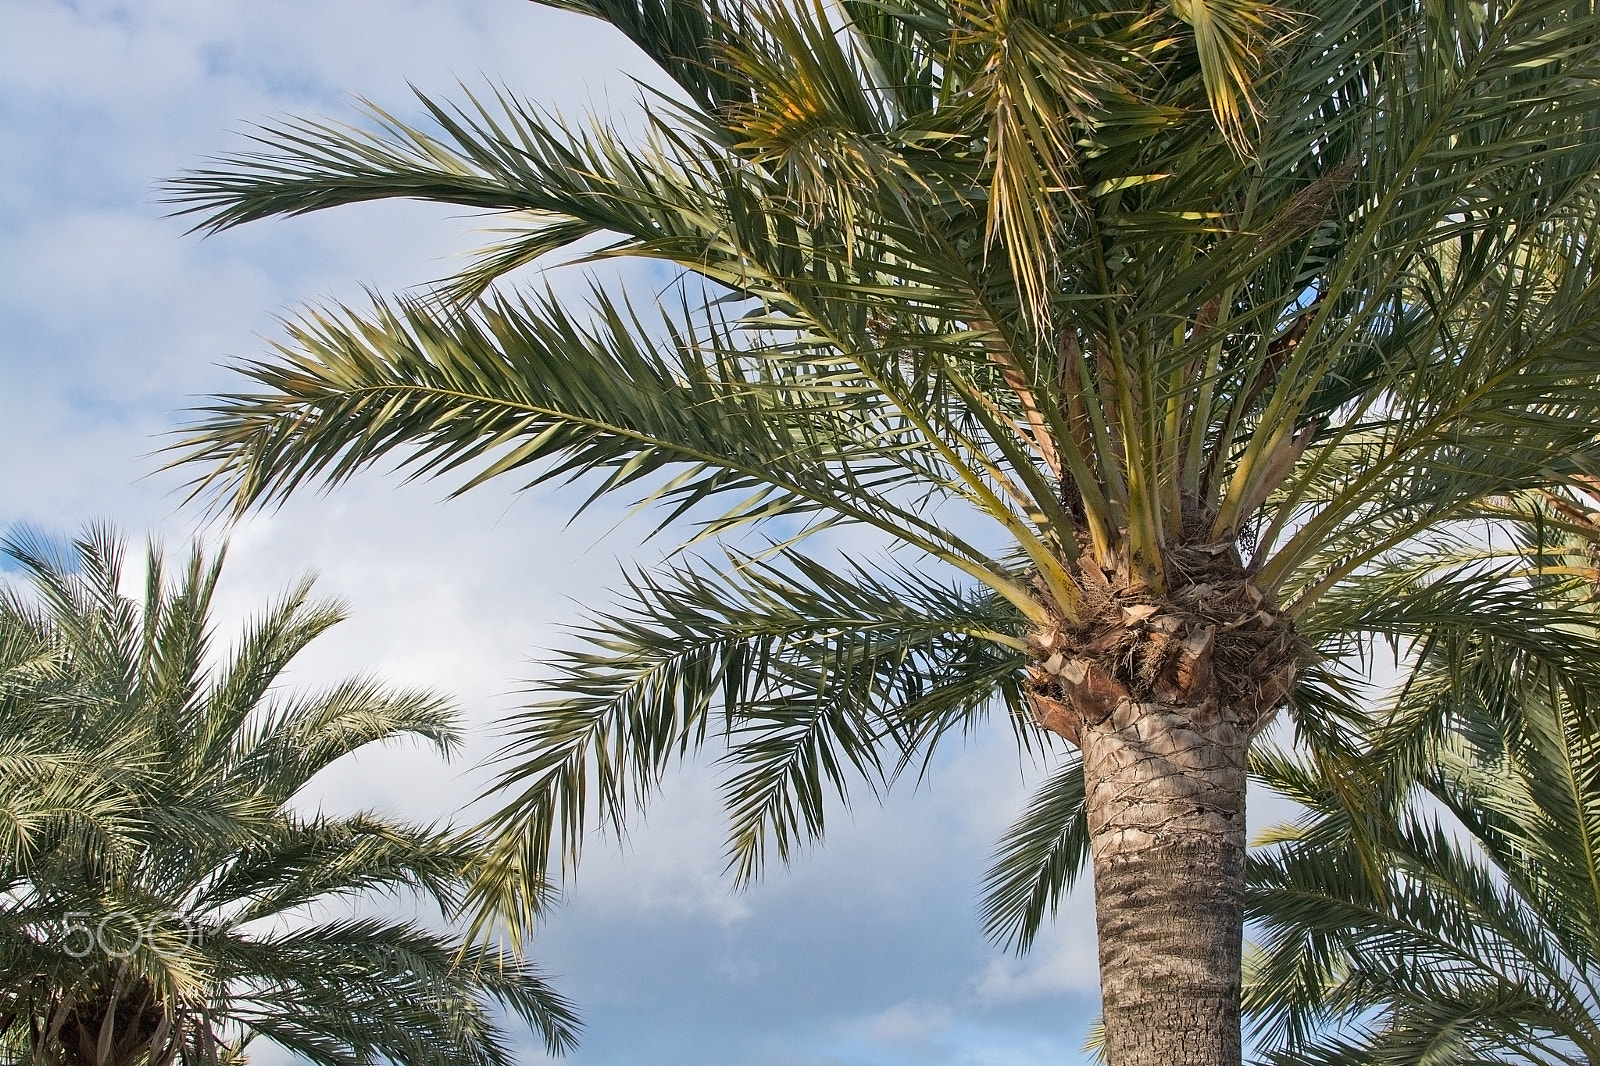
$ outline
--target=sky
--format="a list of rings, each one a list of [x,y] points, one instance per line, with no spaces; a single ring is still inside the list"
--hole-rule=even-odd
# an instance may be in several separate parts
[[[408,118],[421,113],[406,84],[446,97],[495,81],[571,117],[594,111],[625,122],[651,69],[619,35],[596,22],[519,0],[77,0],[0,0],[0,391],[0,531],[25,526],[66,537],[91,520],[115,523],[134,541],[230,540],[217,621],[225,634],[308,569],[320,573],[319,591],[346,601],[352,617],[312,647],[287,678],[308,687],[360,672],[452,693],[472,729],[466,754],[448,767],[419,750],[368,753],[319,777],[304,802],[337,811],[373,807],[424,820],[452,817],[482,789],[496,721],[520,704],[526,680],[585,608],[605,607],[625,568],[658,560],[670,544],[638,541],[646,528],[603,506],[571,520],[576,495],[493,483],[447,503],[445,483],[410,483],[380,471],[225,529],[186,497],[184,473],[163,470],[162,449],[206,396],[238,385],[226,362],[267,354],[281,317],[310,302],[362,302],[364,288],[396,293],[448,275],[476,245],[474,217],[426,205],[365,206],[199,238],[160,204],[159,183],[219,153],[243,149],[249,123],[302,114],[355,121],[358,96]],[[952,744],[924,780],[833,813],[826,844],[740,893],[724,875],[715,767],[695,763],[674,774],[624,844],[595,839],[564,899],[539,933],[532,954],[581,1009],[587,1027],[574,1066],[738,1063],[742,1066],[1056,1066],[1089,1061],[1081,1047],[1097,1008],[1092,906],[1081,889],[1027,957],[1012,957],[982,938],[977,902],[990,851],[1046,768],[1019,761],[1005,725]],[[581,273],[550,274],[557,291],[577,292]],[[1282,809],[1257,803],[1256,825]],[[524,1062],[546,1061],[529,1037]]]

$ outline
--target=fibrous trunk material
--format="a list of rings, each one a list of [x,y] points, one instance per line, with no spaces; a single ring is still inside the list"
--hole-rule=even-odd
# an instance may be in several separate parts
[[[1240,1066],[1240,968],[1243,931],[1246,761],[1250,740],[1287,696],[1294,681],[1299,648],[1292,627],[1268,596],[1251,585],[1231,546],[1203,546],[1172,561],[1180,580],[1160,598],[1098,570],[1083,582],[1097,598],[1076,618],[1032,636],[1036,662],[1029,672],[1028,690],[1037,722],[1082,749],[1095,888],[1106,1053],[1111,1066]]]
[[[1081,736],[1092,846],[1103,1010],[1108,1060],[1115,1066],[1236,1066],[1240,1061],[1240,972],[1244,893],[1245,797],[1247,734],[1223,708],[1123,701],[1105,721],[1084,727]]]

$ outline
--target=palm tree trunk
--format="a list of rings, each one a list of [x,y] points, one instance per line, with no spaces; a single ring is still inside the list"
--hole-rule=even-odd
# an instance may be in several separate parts
[[[1107,1058],[1112,1066],[1240,1066],[1240,973],[1244,896],[1245,798],[1248,728],[1214,697],[1197,705],[1121,700],[1104,720],[1080,726],[1091,836]]]
[[[1231,544],[1172,555],[1186,579],[1164,602],[1151,603],[1147,588],[1128,586],[1126,576],[1084,567],[1086,589],[1098,586],[1100,597],[1076,628],[1040,631],[1029,638],[1039,660],[1029,669],[1028,692],[1036,723],[1079,747],[1082,753],[1096,902],[1106,1055],[1111,1066],[1241,1066],[1240,999],[1244,904],[1245,794],[1249,740],[1289,698],[1298,671],[1299,639],[1271,597],[1255,588]]]

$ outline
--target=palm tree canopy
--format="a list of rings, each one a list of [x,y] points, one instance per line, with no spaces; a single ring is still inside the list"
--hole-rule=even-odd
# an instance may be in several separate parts
[[[1595,545],[1600,543],[1593,486],[1520,501],[1522,524],[1501,577],[1546,600],[1565,632],[1546,644],[1517,644],[1492,631],[1436,629],[1420,647],[1389,711],[1343,752],[1306,761],[1265,753],[1258,764],[1266,779],[1310,809],[1297,824],[1277,828],[1252,863],[1250,892],[1262,940],[1247,998],[1271,1061],[1282,1063],[1520,1063],[1549,1066],[1594,1060],[1600,1053],[1600,723],[1596,723]]]
[[[240,366],[258,390],[220,398],[178,450],[239,508],[271,502],[315,479],[334,483],[386,457],[466,489],[503,474],[530,485],[586,478],[593,497],[628,491],[711,537],[767,527],[780,548],[688,561],[635,579],[621,608],[595,617],[587,646],[561,660],[550,698],[522,716],[508,750],[502,850],[480,901],[517,925],[533,917],[514,885],[575,854],[590,816],[617,823],[674,760],[716,735],[726,741],[731,866],[744,876],[821,831],[826,797],[923,763],[936,740],[1005,697],[1023,743],[1070,655],[1162,599],[1227,632],[1229,698],[1271,710],[1298,677],[1297,711],[1315,718],[1339,687],[1308,648],[1332,658],[1350,632],[1416,633],[1414,618],[1339,591],[1424,531],[1471,516],[1477,501],[1580,471],[1596,418],[1592,179],[1600,166],[1600,15],[1586,2],[1206,1],[1131,5],[1082,0],[841,0],[837,5],[691,0],[562,0],[554,5],[611,22],[657,63],[676,89],[646,99],[646,132],[567,126],[503,89],[453,105],[423,97],[428,129],[372,107],[365,127],[308,119],[261,128],[258,148],[176,180],[172,195],[208,229],[392,196],[482,208],[503,224],[476,262],[431,295],[315,310],[292,322],[274,358]],[[521,265],[613,257],[652,259],[684,272],[678,300],[639,308],[595,288],[589,307],[493,283]],[[864,525],[912,553],[881,570],[805,554],[804,536],[841,523]],[[1010,915],[1025,916],[1028,870],[1073,868],[1073,838],[1043,824],[1013,871]],[[1074,791],[1071,761],[1050,790]],[[1429,609],[1471,609],[1442,592]]]
[[[445,827],[404,823],[369,811],[342,816],[304,811],[303,789],[319,771],[368,746],[414,739],[448,755],[460,743],[455,711],[442,696],[355,677],[318,692],[291,694],[277,688],[279,675],[308,643],[344,617],[338,605],[314,600],[304,580],[248,625],[229,649],[216,647],[209,614],[222,560],[195,551],[176,568],[152,545],[141,599],[126,596],[122,547],[112,533],[97,528],[63,551],[35,537],[4,542],[30,584],[0,594],[0,1060],[70,1066],[161,1066],[243,1061],[244,1046],[261,1036],[320,1066],[364,1066],[382,1059],[408,1066],[508,1066],[515,1060],[499,1012],[532,1025],[553,1050],[571,1044],[576,1022],[564,1000],[520,957],[464,941],[421,920],[346,914],[333,903],[378,894],[417,898],[448,916],[456,910],[485,842]]]

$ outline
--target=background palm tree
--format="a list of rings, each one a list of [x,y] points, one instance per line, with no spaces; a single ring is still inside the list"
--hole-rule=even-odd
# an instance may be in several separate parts
[[[1591,482],[1527,502],[1509,563],[1492,563],[1481,545],[1478,560],[1567,614],[1566,637],[1545,646],[1509,646],[1495,634],[1442,627],[1429,635],[1388,714],[1342,756],[1304,762],[1264,753],[1258,764],[1267,780],[1311,809],[1298,823],[1269,833],[1272,848],[1251,858],[1251,900],[1263,937],[1247,999],[1272,1060],[1282,1062],[1520,1062],[1545,1066],[1590,1061],[1600,1054],[1600,725],[1596,717],[1595,546],[1600,540]]]
[[[553,1051],[571,1045],[576,1025],[567,1004],[520,958],[413,920],[345,914],[331,903],[374,894],[414,898],[453,914],[485,844],[475,837],[362,812],[345,817],[305,811],[296,797],[318,771],[369,745],[414,738],[448,755],[459,742],[455,714],[443,697],[355,678],[314,694],[273,691],[281,672],[309,642],[343,617],[337,605],[312,601],[304,580],[252,623],[226,652],[213,646],[209,612],[222,561],[195,550],[175,573],[152,546],[141,601],[124,596],[123,550],[109,530],[93,530],[63,553],[34,538],[3,542],[32,587],[0,592],[0,1058],[34,1066],[159,1066],[243,1061],[249,1041],[262,1036],[322,1066],[353,1066],[387,1060],[409,1066],[509,1066],[515,1059],[496,1012],[503,1010],[535,1027]]]
[[[1077,746],[1033,809],[1084,820],[1058,868],[1093,858],[1110,1061],[1237,1063],[1246,748],[1286,701],[1309,730],[1337,700],[1337,655],[1361,635],[1420,632],[1397,604],[1341,595],[1351,575],[1383,567],[1421,532],[1471,517],[1482,498],[1557,481],[1581,467],[1596,419],[1592,180],[1600,165],[1600,17],[1585,3],[1307,0],[1291,9],[1251,0],[1126,5],[1082,0],[881,0],[796,6],[711,0],[568,0],[557,5],[610,21],[658,63],[675,88],[646,102],[645,134],[567,127],[504,91],[454,107],[426,99],[428,130],[375,110],[367,128],[303,120],[261,130],[261,149],[176,181],[175,197],[212,229],[369,199],[410,196],[487,209],[507,223],[476,263],[429,296],[308,312],[272,359],[242,366],[256,391],[221,398],[179,448],[240,509],[390,457],[469,487],[507,473],[533,484],[589,477],[594,496],[629,491],[729,546],[635,578],[622,608],[595,616],[587,645],[560,660],[545,699],[514,723],[494,860],[476,889],[482,913],[524,928],[547,866],[574,859],[591,817],[617,827],[675,760],[715,740],[725,761],[731,867],[743,879],[822,831],[826,801],[857,777],[882,786],[1003,701],[1023,748]],[[489,287],[509,270],[558,254],[663,260],[684,271],[678,298],[645,311],[596,289],[589,306]],[[808,552],[805,537],[845,523],[868,527],[903,552],[872,563]],[[1048,894],[996,914],[1001,933],[1047,908]],[[1441,590],[1428,609],[1471,613]]]

